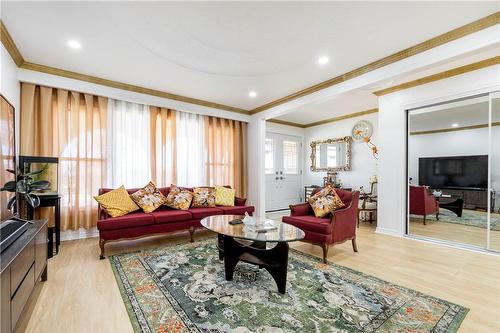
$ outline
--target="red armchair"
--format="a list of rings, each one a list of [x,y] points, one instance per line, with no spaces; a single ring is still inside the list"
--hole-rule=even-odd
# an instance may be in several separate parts
[[[323,218],[316,218],[309,203],[305,203],[294,205],[290,205],[291,216],[284,216],[281,220],[285,223],[291,224],[301,229],[305,232],[305,236],[304,241],[321,246],[323,251],[323,260],[326,264],[329,246],[345,242],[351,239],[354,252],[357,252],[356,237],[356,230],[358,214],[359,191],[350,192],[340,189],[336,189],[337,193],[345,204],[344,208],[335,211],[330,215]]]
[[[437,199],[433,195],[429,193],[426,186],[410,186],[410,198],[409,202],[410,210],[409,208],[410,214],[419,215],[423,215],[423,224],[426,225],[426,216],[432,214],[436,214],[436,219],[439,220],[439,203]]]

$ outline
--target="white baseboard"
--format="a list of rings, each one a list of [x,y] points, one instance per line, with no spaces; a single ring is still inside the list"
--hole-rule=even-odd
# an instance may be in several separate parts
[[[403,235],[397,231],[392,229],[383,228],[377,227],[375,231],[376,233],[381,234],[398,237],[403,237]]]
[[[69,230],[61,232],[61,241],[67,241],[81,239],[89,238],[98,237],[99,233],[96,227],[89,229],[84,229],[82,228],[78,230]]]

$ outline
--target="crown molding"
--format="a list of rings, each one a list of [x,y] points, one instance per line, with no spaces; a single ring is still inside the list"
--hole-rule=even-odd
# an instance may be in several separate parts
[[[250,110],[250,114],[255,114],[285,103],[352,79],[385,66],[407,58],[463,37],[476,32],[482,30],[500,23],[500,11],[450,31],[398,52],[333,78],[307,88]]]
[[[321,125],[340,121],[356,117],[367,115],[378,112],[378,108],[373,108],[375,109],[371,109],[352,113],[319,121],[311,123],[305,124],[301,124],[282,120],[276,119],[268,119],[267,121],[275,123],[284,125],[297,127],[302,128],[308,128]]]
[[[17,66],[19,67],[24,63],[24,59],[21,54],[11,36],[4,24],[2,20],[0,20],[0,35],[1,41],[4,46]]]
[[[301,128],[306,128],[307,125],[305,124],[301,124],[293,122],[286,121],[278,119],[267,119],[266,121],[282,125],[291,126]]]
[[[489,127],[489,124],[480,124],[478,125],[465,126],[461,127],[453,128],[438,129],[434,130],[420,131],[410,132],[411,137],[412,136],[417,135],[426,135],[430,134],[443,133],[459,131],[468,130],[478,129],[485,128]],[[492,122],[492,127],[499,126],[500,126],[500,122]]]
[[[425,84],[459,75],[469,72],[488,67],[495,65],[500,64],[500,55],[492,58],[487,59],[470,64],[459,67],[431,75],[418,79],[404,83],[374,92],[375,96],[381,96],[392,93],[398,91],[404,90]]]
[[[24,62],[20,67],[20,68],[49,74],[87,82],[114,88],[150,95],[188,103],[228,111],[244,114],[248,115],[248,111],[243,109],[207,101],[184,96],[174,94],[158,90],[143,87],[120,82],[83,74],[43,65],[28,62]]]

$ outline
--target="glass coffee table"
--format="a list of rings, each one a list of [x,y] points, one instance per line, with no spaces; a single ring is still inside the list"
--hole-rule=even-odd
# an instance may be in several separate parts
[[[291,225],[274,220],[276,230],[256,233],[243,224],[232,225],[228,222],[238,219],[243,219],[244,216],[236,215],[218,215],[204,218],[200,222],[203,227],[218,234],[218,241],[219,259],[224,260],[225,276],[226,280],[231,281],[233,278],[234,269],[239,261],[254,264],[267,270],[276,282],[279,292],[285,295],[287,273],[289,246],[288,242],[297,241],[303,239],[305,235],[301,229]],[[277,243],[274,247],[272,243]]]

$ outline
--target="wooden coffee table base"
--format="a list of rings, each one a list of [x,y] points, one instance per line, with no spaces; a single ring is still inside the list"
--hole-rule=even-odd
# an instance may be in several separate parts
[[[270,249],[266,249],[266,242],[255,241],[248,245],[243,244],[237,241],[232,237],[219,234],[218,244],[219,252],[219,258],[224,260],[225,272],[225,279],[230,282],[233,278],[234,271],[237,264],[240,260],[244,262],[254,264],[267,270],[271,275],[277,284],[278,290],[281,294],[285,294],[286,290],[287,271],[288,261],[289,246],[287,242],[277,242],[276,246]]]

